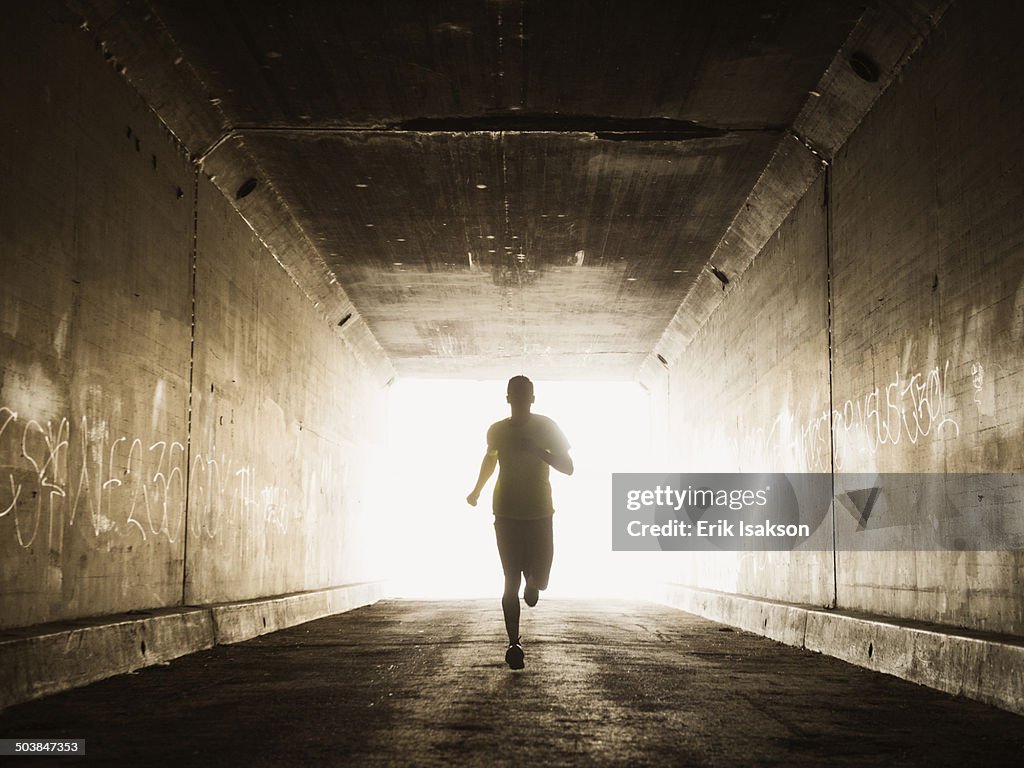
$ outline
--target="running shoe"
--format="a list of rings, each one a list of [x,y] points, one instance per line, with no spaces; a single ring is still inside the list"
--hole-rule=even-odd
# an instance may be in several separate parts
[[[509,667],[514,670],[519,670],[524,668],[524,652],[519,640],[509,645],[505,655],[505,660]]]

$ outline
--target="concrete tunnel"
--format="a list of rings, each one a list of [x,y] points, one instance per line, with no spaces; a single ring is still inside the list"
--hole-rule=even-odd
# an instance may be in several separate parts
[[[735,0],[721,3],[470,0],[362,3],[129,0],[51,0],[5,3],[0,178],[0,753],[60,748],[121,764],[180,764],[1017,765],[1024,744],[1024,177],[1024,15],[1018,2]],[[476,510],[466,505],[491,423],[508,416],[504,381],[519,373],[536,381],[536,409],[561,423],[578,471],[555,479],[555,560],[550,591],[522,617],[526,670],[507,669],[489,487]],[[622,546],[615,477],[638,483],[683,476],[806,478],[826,490],[808,539],[777,548],[721,542],[704,550],[660,537]]]

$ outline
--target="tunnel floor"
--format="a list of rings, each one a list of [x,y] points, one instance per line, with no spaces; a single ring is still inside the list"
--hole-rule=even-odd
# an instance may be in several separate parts
[[[0,737],[85,738],[87,761],[121,764],[322,765],[841,765],[1019,765],[1024,748],[1024,720],[1012,714],[875,673],[674,610],[647,603],[544,601],[522,615],[527,669],[514,673],[506,667],[499,601],[422,602],[388,601],[230,646],[224,646],[8,709],[0,715]],[[63,757],[43,761],[64,764],[84,759]]]

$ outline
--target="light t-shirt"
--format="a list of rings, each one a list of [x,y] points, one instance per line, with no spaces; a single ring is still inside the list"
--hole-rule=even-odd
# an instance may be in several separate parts
[[[513,424],[510,418],[492,424],[487,433],[487,451],[498,458],[499,472],[493,495],[493,511],[495,516],[522,519],[536,519],[552,516],[553,510],[549,473],[550,467],[546,462],[520,447],[526,438],[535,445],[552,453],[568,452],[569,443],[555,422],[544,415],[531,414],[524,424]]]

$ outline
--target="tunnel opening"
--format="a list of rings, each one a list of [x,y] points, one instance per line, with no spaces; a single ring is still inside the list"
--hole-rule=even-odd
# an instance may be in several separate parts
[[[422,599],[496,597],[502,593],[502,574],[495,543],[491,499],[495,478],[490,479],[475,509],[466,502],[485,452],[487,427],[508,416],[504,380],[450,380],[398,378],[389,392],[387,451],[381,486],[382,546],[391,596]],[[611,551],[611,473],[646,470],[651,452],[651,413],[648,393],[633,381],[537,381],[533,412],[554,418],[569,440],[576,471],[570,478],[551,470],[554,515],[555,557],[548,597],[639,597],[649,593],[655,559],[640,553]]]

